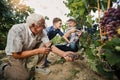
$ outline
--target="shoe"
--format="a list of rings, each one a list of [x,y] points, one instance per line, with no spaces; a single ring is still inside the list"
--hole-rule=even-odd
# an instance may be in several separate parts
[[[3,72],[5,67],[9,64],[7,63],[2,63],[0,66],[0,80],[4,80]]]
[[[0,66],[0,75],[1,75],[4,69],[8,64],[9,63],[2,63]]]
[[[41,68],[36,66],[35,68],[35,72],[38,73],[46,74],[46,75],[50,73],[51,71],[50,70],[45,68]]]
[[[50,64],[52,63],[48,60],[46,60],[47,65],[48,64]]]
[[[46,67],[50,66],[48,65],[52,63],[51,62],[47,60],[46,59],[44,66]]]

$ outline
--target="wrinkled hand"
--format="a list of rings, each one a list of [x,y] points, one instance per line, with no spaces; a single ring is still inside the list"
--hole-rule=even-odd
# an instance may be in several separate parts
[[[74,53],[70,51],[66,51],[68,52],[65,52],[64,56],[63,56],[66,61],[72,61],[72,58],[67,55],[73,54]]]
[[[64,56],[66,57],[63,57],[67,60],[65,61],[74,61],[79,59],[80,55],[77,54],[72,52],[67,52]]]
[[[48,54],[51,50],[51,48],[47,47],[39,47],[41,48],[37,48],[39,49],[39,53],[42,54]]]

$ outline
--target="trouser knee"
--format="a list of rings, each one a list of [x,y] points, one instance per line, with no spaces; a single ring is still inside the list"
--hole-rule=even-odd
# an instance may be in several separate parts
[[[77,44],[73,43],[72,42],[69,46],[71,49],[71,51],[77,52],[78,50]]]
[[[18,69],[17,72],[14,66],[14,68],[9,66],[5,68],[4,73],[4,78],[7,80],[29,80],[30,74],[30,73],[26,71],[28,70],[24,70],[22,71]]]

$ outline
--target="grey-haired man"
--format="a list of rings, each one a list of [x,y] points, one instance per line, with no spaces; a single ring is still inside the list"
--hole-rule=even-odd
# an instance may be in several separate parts
[[[38,14],[32,14],[27,17],[26,23],[24,23],[13,25],[13,26],[9,31],[7,39],[7,45],[5,50],[8,57],[9,65],[5,66],[3,71],[4,73],[4,77],[9,80],[28,80],[30,76],[29,74],[30,74],[26,67],[27,61],[28,58],[34,55],[39,55],[39,57],[38,62],[36,66],[40,68],[41,70],[44,66],[45,61],[47,57],[47,56],[51,50],[54,53],[58,54],[60,56],[64,57],[67,61],[71,61],[71,58],[68,56],[66,55],[70,54],[74,54],[71,52],[65,52],[59,49],[54,46],[49,47],[51,43],[50,43],[45,31],[44,32],[45,24],[45,20],[43,16]],[[36,48],[35,48],[37,44],[39,44],[42,43],[44,44],[44,46]],[[43,72],[48,70],[44,70],[43,68]]]

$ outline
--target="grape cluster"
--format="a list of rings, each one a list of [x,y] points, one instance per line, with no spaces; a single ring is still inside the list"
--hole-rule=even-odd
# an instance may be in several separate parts
[[[110,8],[106,11],[105,11],[103,16],[100,21],[100,25],[102,36],[108,37],[106,38],[108,39],[112,39],[113,37],[118,35],[117,32],[118,27],[119,29],[120,23],[120,8],[115,9],[117,8]]]

